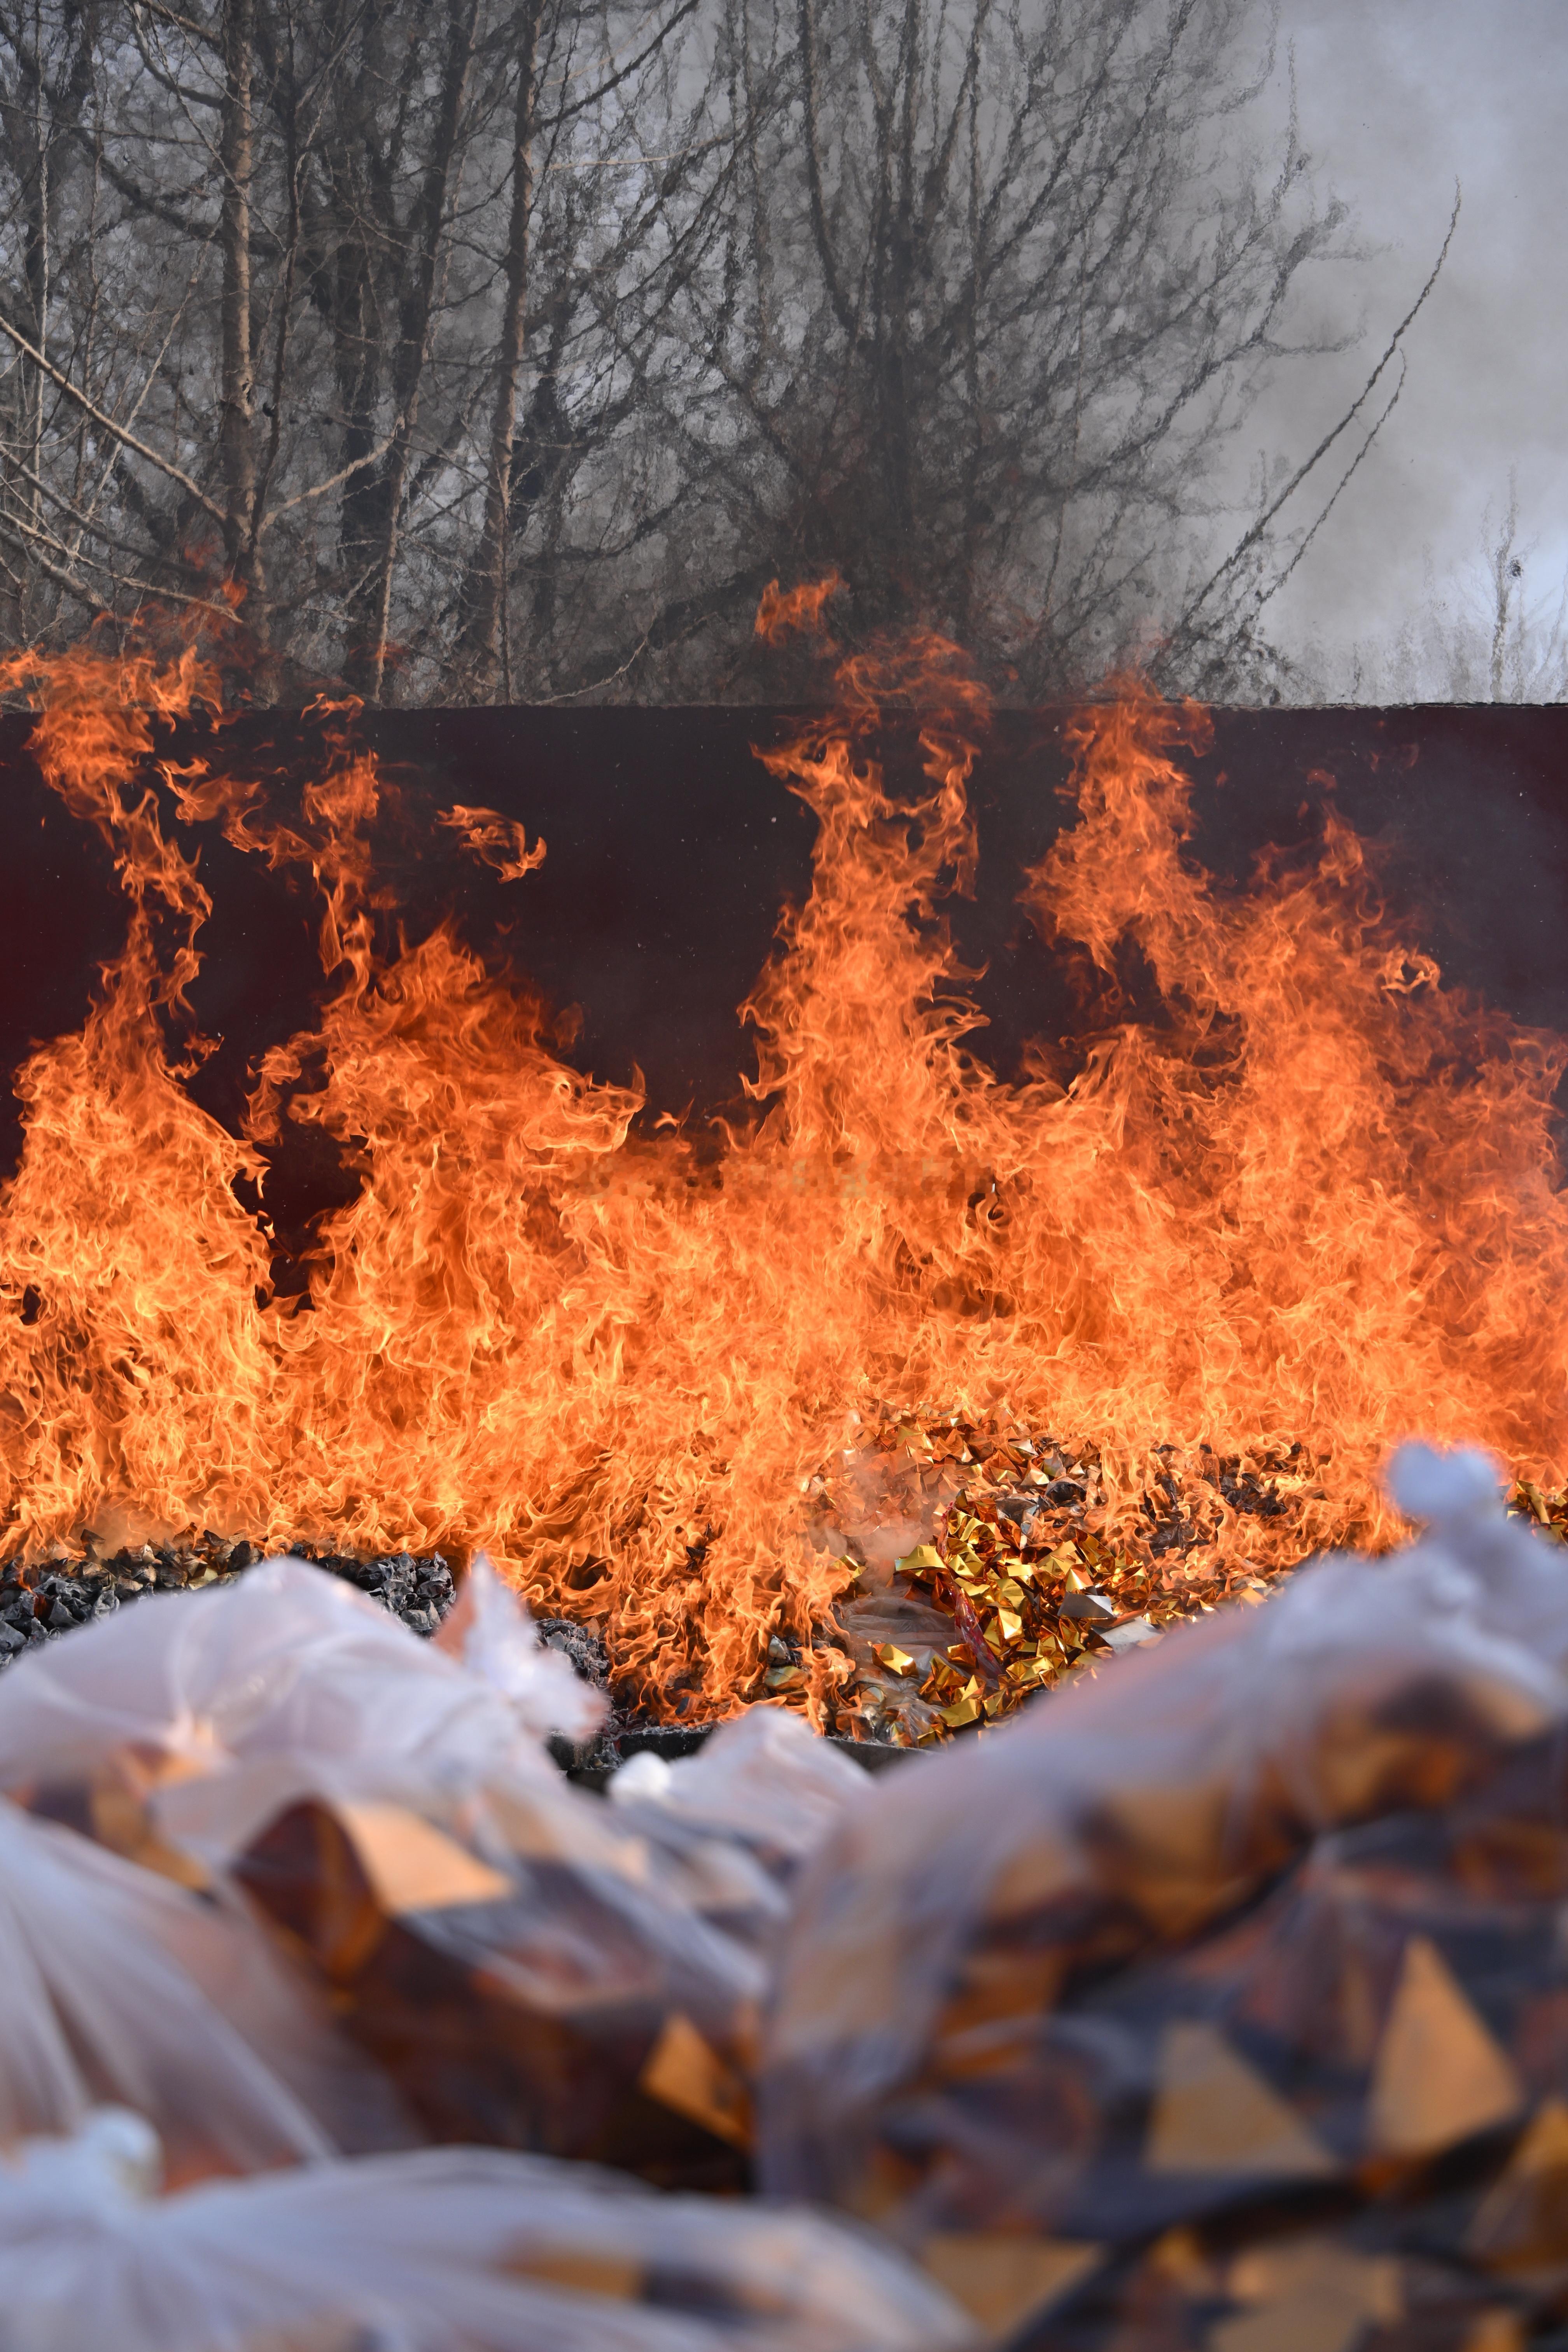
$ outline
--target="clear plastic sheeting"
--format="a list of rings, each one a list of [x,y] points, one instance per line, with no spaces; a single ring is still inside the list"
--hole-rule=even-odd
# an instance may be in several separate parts
[[[28,2141],[0,2164],[0,2352],[959,2352],[974,2333],[956,2306],[892,2250],[831,2222],[796,2211],[654,2195],[609,2172],[468,2148],[368,2159],[156,2197],[157,2141],[134,2114],[95,2116],[74,2142]]]
[[[497,1572],[487,1554],[479,1553],[464,1577],[458,1600],[436,1639],[437,1647],[458,1657],[465,1667],[507,1699],[520,1723],[542,1741],[555,1733],[579,1744],[586,1740],[602,1726],[609,1707],[605,1696],[578,1676],[566,1658],[541,1640],[526,1608]]]
[[[493,1578],[466,1640],[464,1663],[429,1643],[339,1579],[296,1559],[274,1559],[219,1590],[151,1597],[17,1660],[0,1683],[0,1786],[12,1789],[88,1783],[110,1772],[142,1790],[175,1843],[217,1864],[284,1805],[300,1797],[384,1798],[426,1806],[461,1800],[479,1783],[554,1785],[559,1778],[542,1745],[541,1719],[592,1725],[598,1701],[555,1654],[542,1649],[519,1602]]]
[[[405,2126],[333,2141],[358,2149],[421,2137],[601,2158],[680,2188],[736,2187],[746,2176],[762,1960],[699,1909],[601,1801],[568,1783],[545,1753],[526,1711],[572,1670],[552,1653],[544,1667],[514,1597],[485,1575],[464,1648],[480,1653],[482,1671],[439,1654],[338,1580],[295,1560],[275,1560],[219,1592],[148,1600],[18,1663],[0,1687],[0,1768],[24,1802],[82,1831],[124,1860],[205,1883],[258,1948],[267,1929],[301,2005],[316,2002]]]
[[[124,2100],[155,2120],[181,2178],[218,2170],[246,2171],[349,2149],[406,2145],[413,2135],[387,2084],[339,2037],[306,1987],[279,1967],[258,1927],[239,1910],[219,1906],[56,1825],[33,1820],[0,1800],[0,1980],[6,1990],[0,2026],[0,2137],[74,2130],[99,2100]]]
[[[805,1859],[864,1796],[869,1784],[866,1771],[813,1733],[799,1717],[779,1707],[755,1706],[723,1723],[693,1756],[668,1761],[646,1752],[630,1759],[609,1784],[616,1806],[658,1811],[702,1831],[734,1838],[774,1863],[794,1866]]]
[[[694,1755],[669,1761],[645,1751],[629,1759],[609,1782],[611,1811],[616,1824],[646,1844],[660,1881],[729,1937],[772,1964],[800,1869],[844,1816],[862,1801],[870,1788],[868,1772],[813,1733],[800,1717],[780,1707],[756,1706],[723,1724]]]
[[[564,1833],[579,1824],[593,1829],[601,1806],[562,1785],[558,1810],[514,1806],[509,1819],[517,1844],[500,1870],[416,1814],[394,1805],[302,1804],[285,1809],[235,1864],[233,1876],[291,1955],[310,1968],[343,2031],[385,2070],[431,2139],[476,2141],[616,2164],[666,2187],[738,2190],[749,2181],[756,2008],[764,1980],[759,1961],[670,1894],[632,1840],[597,1851]]]
[[[992,2320],[1042,2347],[1268,2347],[1301,2281],[1277,2233],[1317,2223],[1325,2276],[1384,2281],[1360,2319],[1403,2317],[1379,2347],[1451,2340],[1419,2330],[1492,2314],[1517,2330],[1568,2319],[1568,2122],[1561,2074],[1568,1992],[1561,1926],[1568,1888],[1568,1567],[1560,1549],[1506,1517],[1486,1458],[1409,1448],[1392,1465],[1394,1496],[1428,1531],[1393,1559],[1330,1559],[1257,1610],[1217,1615],[909,1775],[891,1776],[842,1822],[806,1878],[790,1926],[764,2044],[760,2147],[763,2185],[874,2217]],[[1545,2242],[1560,2268],[1556,2290],[1521,2284]]]

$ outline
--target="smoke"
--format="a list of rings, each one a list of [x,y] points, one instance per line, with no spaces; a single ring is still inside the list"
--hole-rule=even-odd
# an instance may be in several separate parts
[[[1484,511],[1506,509],[1510,475],[1516,479],[1531,585],[1542,595],[1568,566],[1568,465],[1560,388],[1568,354],[1560,226],[1568,206],[1568,162],[1560,135],[1568,92],[1568,55],[1557,0],[1516,0],[1504,11],[1449,0],[1282,0],[1279,40],[1293,51],[1301,135],[1323,185],[1352,205],[1367,256],[1363,264],[1320,275],[1310,299],[1343,331],[1365,321],[1360,342],[1335,362],[1285,373],[1237,456],[1237,491],[1258,448],[1307,449],[1352,394],[1429,269],[1442,240],[1458,181],[1464,191],[1460,227],[1442,278],[1408,338],[1409,372],[1401,400],[1375,448],[1268,617],[1291,651],[1390,637],[1413,611],[1480,571]],[[1277,122],[1288,98],[1283,71],[1259,106]]]

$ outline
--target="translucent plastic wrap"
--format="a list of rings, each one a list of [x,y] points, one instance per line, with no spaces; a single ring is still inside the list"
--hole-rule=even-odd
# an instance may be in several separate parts
[[[293,1796],[398,1797],[426,1805],[487,1780],[556,1778],[541,1743],[552,1714],[575,1734],[591,1728],[601,1704],[555,1654],[541,1649],[514,1598],[489,1580],[464,1645],[472,1665],[427,1643],[344,1582],[303,1561],[280,1558],[252,1569],[232,1584],[205,1591],[152,1596],[18,1659],[0,1680],[0,1787],[51,1790],[105,1781],[182,1792],[167,1800],[180,1813],[178,1842],[218,1859]]]
[[[626,1843],[593,1846],[593,1801],[578,1798],[582,1816],[537,1815],[538,1836],[498,1869],[408,1811],[388,1805],[297,1804],[276,1818],[234,1866],[234,1876],[292,1954],[318,1973],[340,2025],[384,2067],[433,2139],[479,2141],[617,2164],[666,2186],[738,2189],[749,2179],[756,2002],[763,1981],[757,1963],[697,1916],[635,1876],[638,1850]],[[567,1843],[554,1834],[565,1828],[585,1833]]]
[[[745,2174],[751,2130],[749,2086],[763,1967],[652,1869],[647,1847],[559,1772],[540,1744],[550,1718],[580,1729],[597,1702],[554,1654],[540,1651],[515,1599],[480,1569],[477,1603],[458,1637],[474,1666],[442,1654],[337,1580],[299,1561],[274,1560],[219,1591],[148,1600],[17,1663],[0,1683],[0,1770],[29,1798],[128,1855],[162,1868],[203,1866],[231,1901],[243,1895],[279,1938],[287,1959],[428,2136],[604,2158],[677,2186],[734,2186]]]
[[[1246,2332],[1279,2298],[1224,2269],[1239,2246],[1265,2247],[1283,2209],[1384,2270],[1384,2318],[1446,2278],[1448,2314],[1510,2305],[1495,2199],[1510,2165],[1556,2169],[1563,2249],[1568,2246],[1568,2011],[1559,1911],[1568,1894],[1568,1559],[1502,1514],[1488,1465],[1408,1448],[1394,1465],[1396,1496],[1433,1530],[1392,1561],[1328,1560],[1259,1609],[1210,1619],[910,1777],[891,1776],[842,1825],[809,1875],[790,1930],[763,2057],[763,2179],[776,2193],[818,2197],[877,2217],[997,2326],[1042,2309],[1038,2345],[1268,2347],[1284,2336]]]
[[[795,1864],[816,1850],[847,1811],[859,1801],[868,1785],[865,1771],[814,1734],[799,1717],[779,1707],[757,1706],[723,1724],[694,1755],[669,1762],[647,1754],[632,1758],[612,1781],[610,1794],[618,1804],[637,1800],[704,1830],[731,1835],[770,1858]]]
[[[157,2123],[178,2176],[257,2168],[348,2147],[405,2146],[412,2135],[384,2082],[335,2034],[300,1985],[280,1969],[257,1925],[0,1800],[0,1979],[5,1990],[0,2025],[0,2137],[74,2130],[96,2101],[130,2101]]]
[[[611,1780],[609,1792],[616,1825],[636,1833],[657,1855],[659,1878],[726,1933],[771,1956],[790,1906],[790,1891],[802,1865],[868,1791],[868,1774],[811,1731],[800,1717],[782,1708],[761,1706],[748,1710],[719,1727],[696,1754],[669,1762],[647,1752],[631,1758]]]
[[[891,2250],[803,2213],[655,2196],[609,2174],[489,2152],[457,2149],[341,2164],[156,2199],[157,2144],[135,2115],[100,2114],[75,2143],[27,2143],[0,2168],[0,2352],[956,2352],[971,2336],[961,2313]]]
[[[456,1604],[436,1639],[436,1647],[458,1658],[465,1666],[508,1700],[518,1721],[542,1741],[556,1732],[577,1743],[585,1740],[602,1723],[608,1709],[605,1696],[578,1677],[565,1657],[542,1642],[520,1598],[499,1576],[486,1555],[479,1553],[470,1565]]]

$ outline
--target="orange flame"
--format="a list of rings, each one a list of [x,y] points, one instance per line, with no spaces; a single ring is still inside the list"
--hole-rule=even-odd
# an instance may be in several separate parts
[[[1374,1466],[1401,1433],[1479,1439],[1549,1485],[1568,1466],[1568,1223],[1548,1119],[1568,1047],[1470,1007],[1386,927],[1352,835],[1331,819],[1315,864],[1266,858],[1251,891],[1227,895],[1189,861],[1190,784],[1172,754],[1203,722],[1132,688],[1077,729],[1076,821],[1026,880],[1026,903],[1047,937],[1082,954],[1110,1011],[1068,1084],[1042,1052],[1016,1085],[988,1072],[940,908],[975,867],[966,787],[984,706],[952,648],[934,639],[846,667],[843,711],[767,760],[818,820],[812,887],[743,1009],[757,1035],[756,1111],[706,1139],[639,1126],[640,1095],[575,1072],[549,1045],[543,1005],[492,976],[447,924],[385,962],[374,951],[375,766],[343,750],[306,787],[297,826],[268,820],[253,788],[196,768],[163,771],[184,823],[215,822],[254,855],[310,866],[322,894],[321,962],[334,988],[318,1027],[266,1057],[239,1139],[191,1101],[163,1039],[192,978],[207,897],[142,777],[157,719],[212,696],[201,668],[27,657],[0,674],[44,698],[34,746],[56,791],[112,843],[132,908],[129,939],[82,1033],[38,1048],[20,1073],[25,1155],[0,1202],[0,1507],[10,1545],[188,1526],[356,1548],[486,1548],[538,1596],[601,1624],[626,1682],[660,1712],[721,1712],[758,1690],[770,1633],[821,1624],[847,1574],[816,1517],[821,1468],[882,1407],[934,1406],[1098,1443],[1108,1528],[1137,1510],[1156,1447],[1307,1447],[1318,1479],[1290,1540],[1394,1535]],[[358,1170],[358,1196],[319,1221],[303,1302],[272,1295],[267,1231],[235,1194],[285,1120],[320,1127]],[[889,695],[920,701],[930,790],[912,804],[893,800],[866,748],[868,721]],[[503,874],[543,855],[488,811],[446,816]],[[1133,942],[1160,992],[1158,1020],[1117,1009],[1117,958]],[[819,1720],[847,1663],[830,1646],[808,1652],[805,1698]],[[1248,1528],[1252,1559],[1271,1559],[1268,1522]]]
[[[458,832],[469,850],[504,880],[520,880],[542,864],[548,845],[540,838],[530,848],[523,825],[487,809],[457,803],[436,821]]]
[[[845,584],[837,568],[819,582],[797,585],[794,590],[783,592],[777,578],[766,584],[761,595],[753,632],[765,644],[777,645],[793,630],[809,634],[821,630],[824,606]]]

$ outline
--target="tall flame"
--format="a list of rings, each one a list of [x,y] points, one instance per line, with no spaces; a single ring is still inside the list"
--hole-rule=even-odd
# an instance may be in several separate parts
[[[1315,863],[1268,856],[1245,894],[1220,889],[1189,857],[1191,786],[1173,752],[1203,721],[1132,688],[1076,729],[1076,820],[1024,884],[1032,919],[1095,981],[1100,1024],[1070,1069],[1039,1051],[1016,1084],[988,1071],[940,907],[971,882],[976,848],[966,793],[981,700],[953,649],[931,638],[841,671],[841,709],[767,761],[817,819],[813,883],[743,1010],[757,1037],[752,1111],[704,1136],[640,1124],[641,1097],[566,1066],[538,1001],[494,978],[448,924],[384,961],[374,951],[374,763],[344,746],[306,786],[297,824],[271,819],[255,790],[207,767],[161,770],[184,824],[219,824],[240,848],[314,873],[330,995],[318,1027],[266,1057],[238,1138],[192,1101],[172,1048],[210,902],[147,774],[156,721],[216,698],[200,664],[24,656],[0,672],[43,706],[33,743],[48,782],[110,843],[132,909],[127,938],[81,1033],[39,1047],[18,1074],[25,1150],[0,1203],[0,1507],[9,1549],[187,1527],[361,1549],[485,1547],[538,1596],[604,1623],[619,1671],[657,1710],[721,1712],[756,1691],[773,1631],[806,1634],[845,1586],[847,1569],[815,1518],[819,1470],[883,1408],[936,1407],[1097,1443],[1107,1527],[1134,1512],[1156,1460],[1302,1445],[1318,1478],[1289,1540],[1393,1537],[1374,1465],[1402,1431],[1479,1439],[1548,1485],[1568,1467],[1568,1224],[1549,1120],[1568,1047],[1471,1007],[1387,929],[1353,835],[1331,819]],[[268,1233],[235,1188],[264,1178],[266,1143],[290,1121],[334,1137],[359,1176],[356,1197],[317,1223],[304,1300],[272,1292]],[[897,694],[919,703],[930,790],[915,803],[894,800],[868,751],[869,721]],[[543,850],[492,812],[458,805],[442,818],[501,875],[522,881]],[[819,1717],[847,1662],[830,1648],[807,1653],[806,1701]],[[1152,979],[1158,1012],[1135,1017],[1116,980],[1131,946]],[[1259,1525],[1247,1533],[1255,1560],[1285,1541]]]

